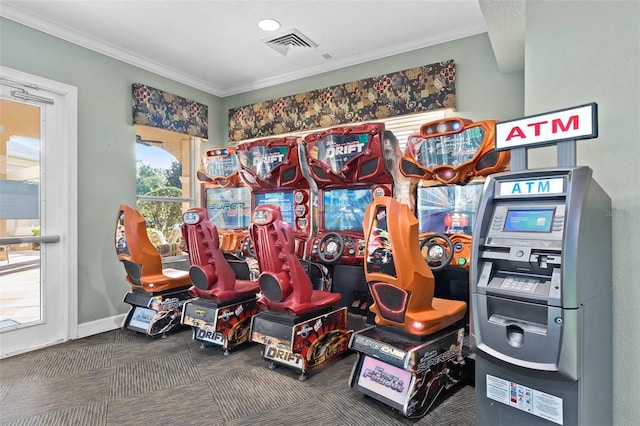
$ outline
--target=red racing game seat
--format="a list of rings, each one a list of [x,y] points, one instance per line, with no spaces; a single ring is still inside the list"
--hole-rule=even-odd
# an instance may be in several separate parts
[[[254,281],[237,279],[236,274],[229,262],[220,248],[220,240],[217,227],[209,220],[206,208],[192,208],[183,214],[184,225],[182,231],[187,248],[191,265],[189,275],[193,284],[189,291],[192,296],[213,300],[220,303],[252,297],[259,291],[258,282]]]
[[[295,240],[292,228],[284,221],[279,207],[274,205],[266,204],[256,207],[254,214],[254,219],[250,229],[250,234],[254,244],[260,271],[259,284],[262,295],[258,302],[266,309],[285,313],[289,315],[298,316],[330,308],[334,304],[340,301],[341,294],[314,289],[310,278],[301,265],[295,250]]]

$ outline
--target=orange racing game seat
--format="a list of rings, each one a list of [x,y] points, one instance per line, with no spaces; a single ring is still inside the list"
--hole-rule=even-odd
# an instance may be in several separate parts
[[[152,244],[147,233],[146,221],[139,211],[127,205],[120,205],[119,214],[115,240],[117,257],[123,264],[127,274],[127,280],[134,291],[141,290],[150,293],[155,293],[190,286],[191,282],[188,272],[169,268],[163,268],[161,256],[157,248]]]
[[[445,328],[464,318],[467,304],[462,301],[434,298],[434,276],[422,255],[418,240],[418,221],[408,207],[391,197],[376,197],[367,208],[364,219],[365,237],[367,244],[367,252],[365,262],[365,274],[374,302],[369,309],[375,314],[376,325],[398,327],[411,335],[423,337]]]

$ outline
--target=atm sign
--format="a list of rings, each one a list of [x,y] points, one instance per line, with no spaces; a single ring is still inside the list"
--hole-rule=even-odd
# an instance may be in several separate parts
[[[598,136],[597,125],[597,111],[595,103],[563,110],[496,123],[495,128],[495,147],[496,151],[539,145],[545,145],[564,140],[571,140],[593,138]]]
[[[534,195],[560,194],[564,193],[564,178],[553,178],[551,179],[525,180],[520,181],[500,182],[498,192],[500,196]]]

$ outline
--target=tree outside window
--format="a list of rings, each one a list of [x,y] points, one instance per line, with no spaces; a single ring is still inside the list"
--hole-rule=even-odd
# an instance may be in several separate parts
[[[144,126],[136,126],[137,137],[136,152],[137,159],[136,168],[136,180],[137,208],[146,220],[149,232],[159,231],[165,238],[169,238],[174,228],[181,225],[182,219],[182,213],[193,206],[195,197],[195,189],[193,168],[195,153],[199,151],[199,139],[184,135],[161,130]]]

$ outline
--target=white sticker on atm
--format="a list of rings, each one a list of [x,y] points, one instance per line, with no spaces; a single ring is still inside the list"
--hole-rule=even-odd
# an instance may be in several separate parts
[[[563,399],[528,387],[493,376],[486,374],[486,393],[488,398],[548,420],[563,426]]]

